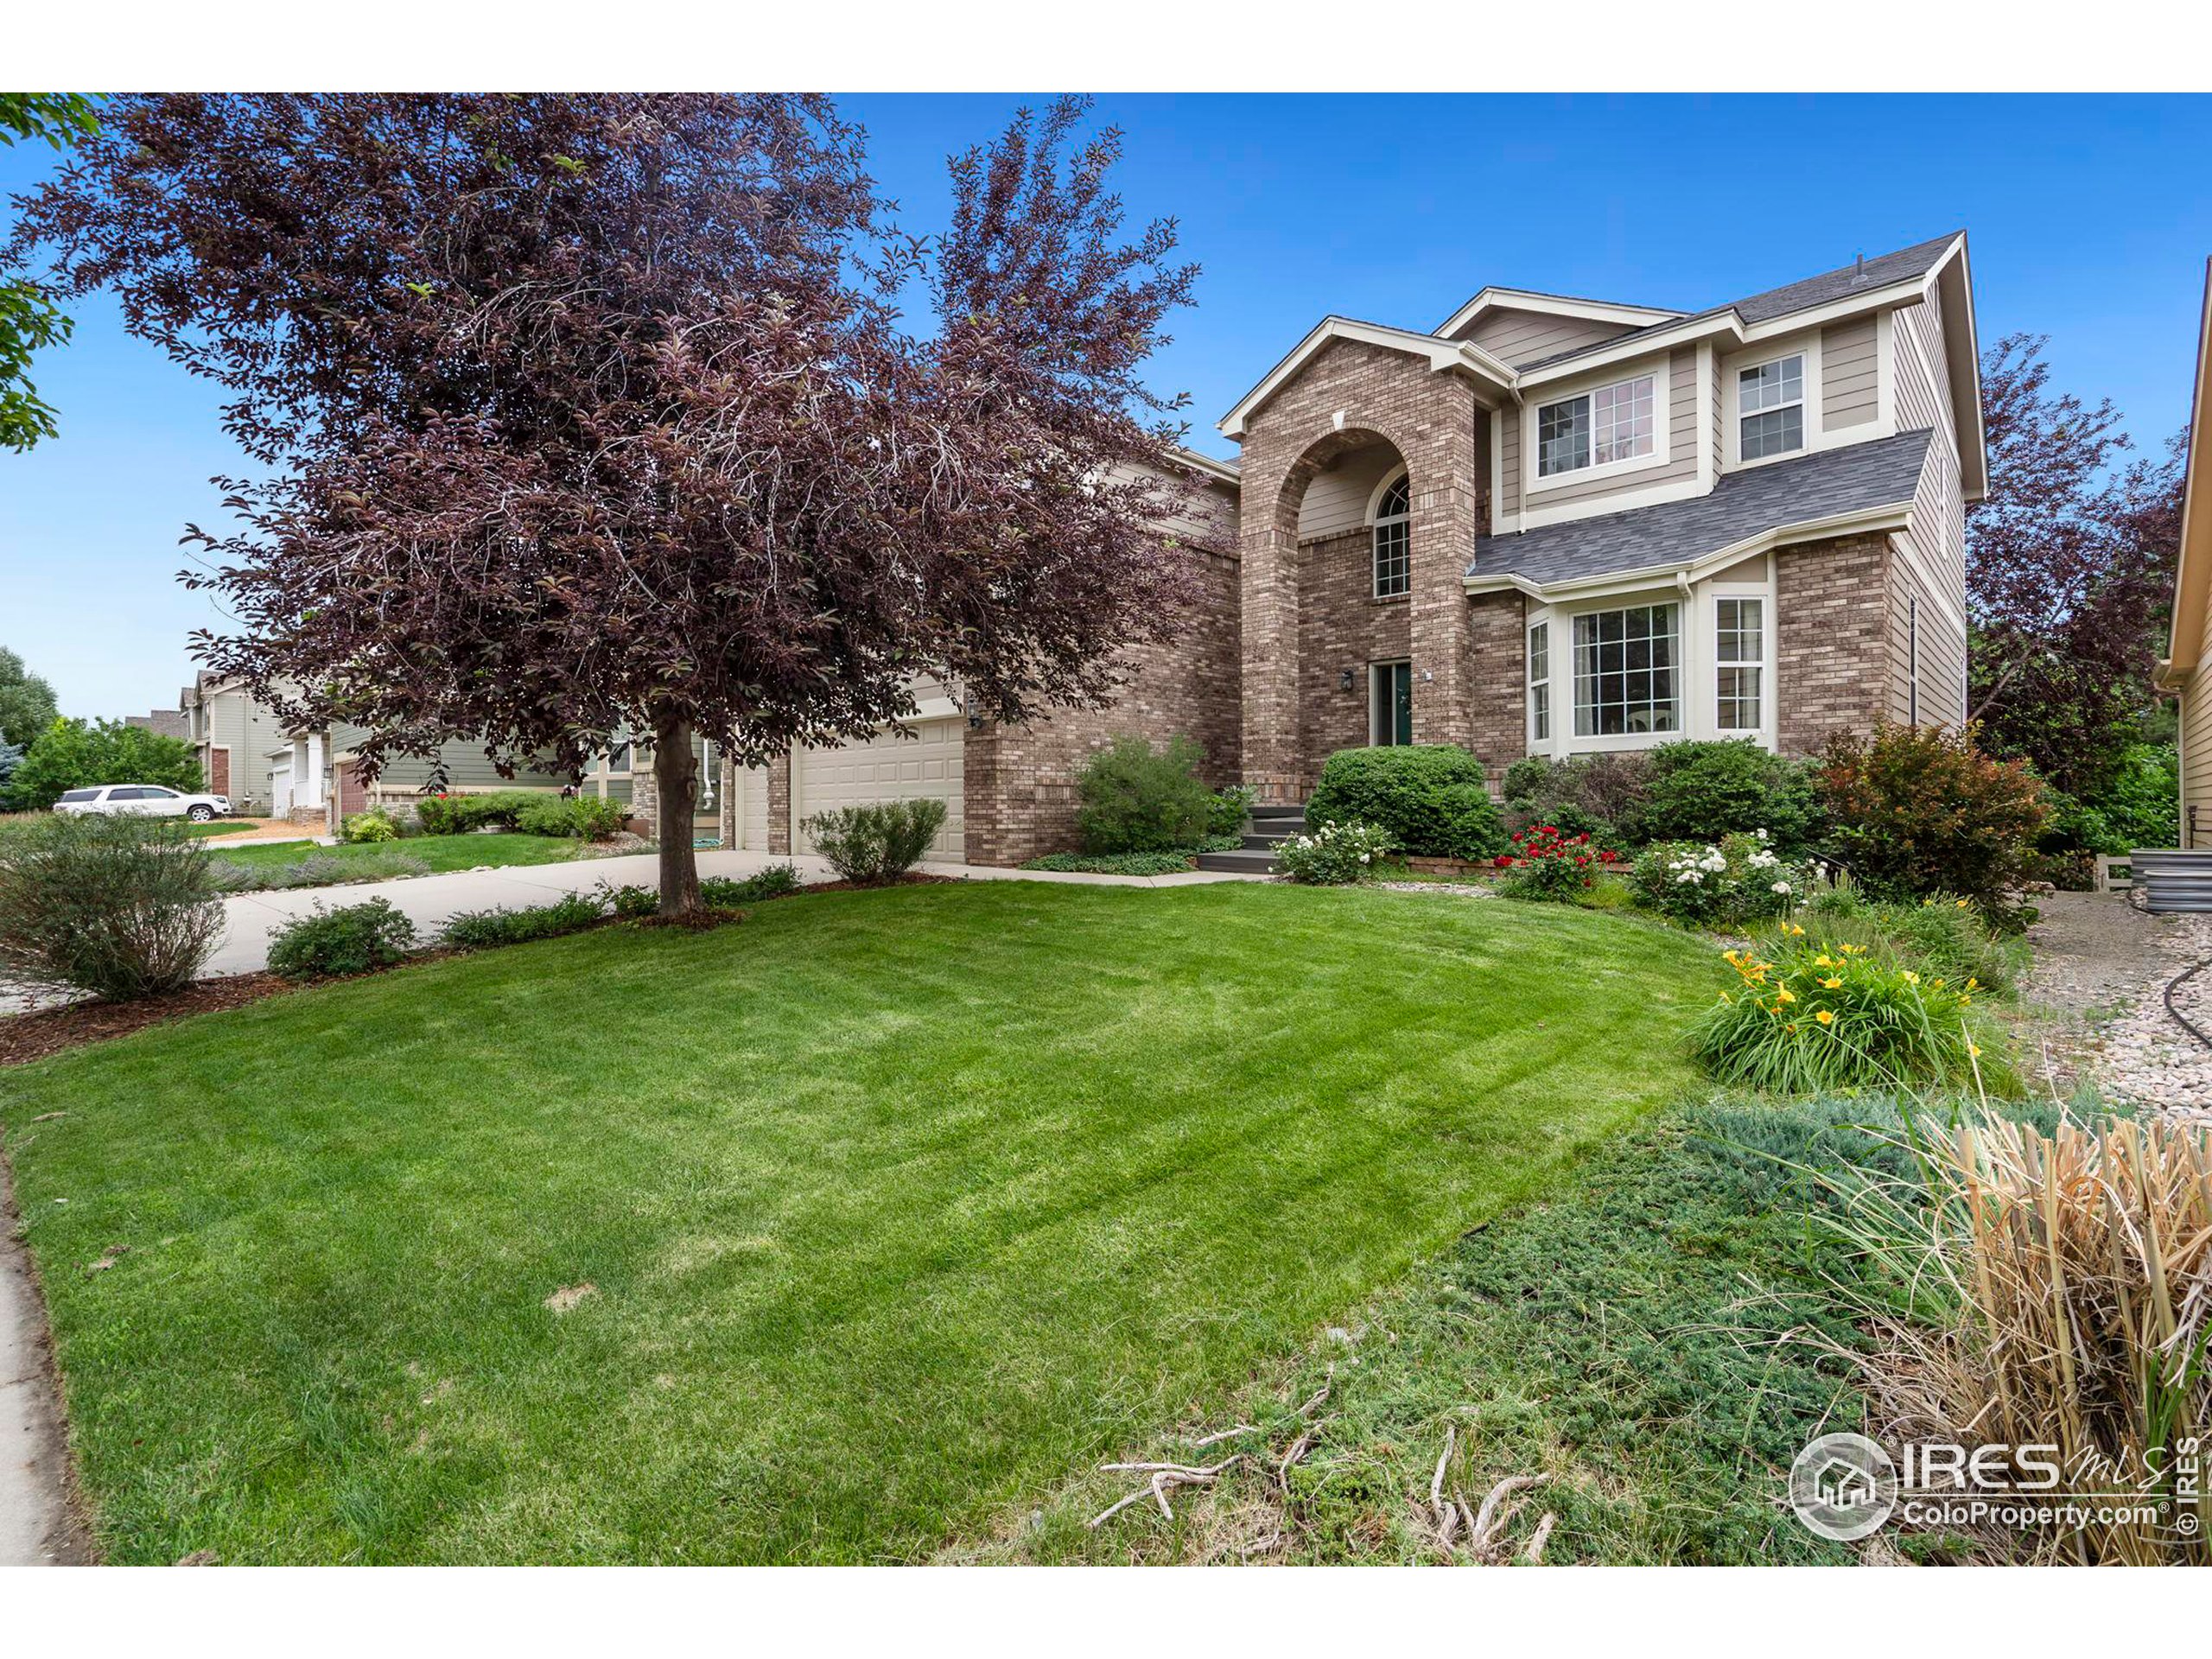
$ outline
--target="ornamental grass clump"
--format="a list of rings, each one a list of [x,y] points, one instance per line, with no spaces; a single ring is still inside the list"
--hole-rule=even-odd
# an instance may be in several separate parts
[[[1788,915],[1809,884],[1804,870],[1782,858],[1765,829],[1727,836],[1714,842],[1675,842],[1654,843],[1636,861],[1630,873],[1639,904],[1675,921],[1699,926],[1737,926],[1770,917]]]
[[[1996,1052],[1975,1001],[1982,988],[1974,977],[1955,983],[1883,960],[1861,944],[1822,948],[1794,922],[1783,927],[1783,946],[1770,958],[1740,949],[1723,952],[1738,979],[1692,1032],[1692,1050],[1711,1075],[1721,1082],[1776,1093],[1796,1094],[1864,1087],[1903,1088],[1967,1084],[2005,1095],[2018,1092],[2017,1079]]]
[[[1595,885],[1597,876],[1618,861],[1617,853],[1596,845],[1587,832],[1569,834],[1555,825],[1541,824],[1512,835],[1513,851],[1498,856],[1495,866],[1504,873],[1500,887],[1508,897],[1536,901],[1575,903]]]
[[[1390,835],[1375,825],[1356,823],[1331,823],[1282,843],[1276,851],[1276,869],[1294,881],[1312,885],[1349,885],[1371,880],[1395,847]]]
[[[1869,1380],[1874,1433],[1887,1441],[1947,1441],[1971,1447],[2037,1446],[2066,1491],[2127,1493],[2128,1502],[2089,1506],[2073,1526],[1965,1528],[1952,1558],[2113,1564],[2212,1564],[2202,1467],[2212,1410],[2212,1133],[2203,1122],[2168,1118],[2056,1123],[2050,1131],[1984,1109],[1905,1137],[1916,1172],[1851,1189],[1836,1230],[1866,1267],[1841,1288],[1876,1343],[1859,1360]]]

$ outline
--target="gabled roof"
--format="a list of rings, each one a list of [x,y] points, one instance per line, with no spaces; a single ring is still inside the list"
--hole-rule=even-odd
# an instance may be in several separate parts
[[[1686,315],[1678,310],[1487,285],[1452,315],[1434,332],[1440,337],[1451,337],[1472,326],[1484,314],[1491,309],[1513,309],[1639,326],[1671,320]]]
[[[1909,513],[1933,434],[1921,429],[1724,474],[1707,494],[1609,515],[1560,523],[1515,534],[1480,538],[1466,577],[1471,587],[1535,591],[1643,573],[1666,575],[1731,562],[1770,547],[1877,524]]]
[[[1247,392],[1219,423],[1219,429],[1230,437],[1242,436],[1246,421],[1317,354],[1335,340],[1348,340],[1402,353],[1425,360],[1432,371],[1459,370],[1471,373],[1503,393],[1514,384],[1513,370],[1473,344],[1331,315],[1326,317]]]

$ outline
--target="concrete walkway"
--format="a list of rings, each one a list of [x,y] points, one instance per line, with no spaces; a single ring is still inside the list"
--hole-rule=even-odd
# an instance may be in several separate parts
[[[658,880],[658,857],[648,854],[519,867],[500,867],[357,885],[234,894],[225,900],[228,925],[225,938],[203,971],[211,976],[251,973],[265,968],[270,937],[287,922],[322,905],[334,906],[383,897],[407,916],[427,939],[456,913],[496,906],[516,908],[549,904],[567,894],[590,892],[600,885],[655,887]],[[919,867],[925,873],[966,880],[1016,880],[1071,884],[1160,887],[1261,879],[1236,874],[1197,871],[1154,877],[1033,872],[989,867],[929,863]],[[773,864],[791,863],[808,884],[835,880],[836,875],[823,858],[702,849],[697,855],[700,875],[743,878]]]
[[[85,1541],[67,1503],[67,1448],[46,1363],[40,1302],[30,1279],[27,1251],[15,1236],[16,1221],[3,1171],[0,1171],[0,1567],[79,1564],[87,1559]]]

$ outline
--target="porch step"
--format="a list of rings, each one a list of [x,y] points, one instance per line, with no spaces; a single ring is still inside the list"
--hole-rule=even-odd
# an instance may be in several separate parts
[[[1275,855],[1270,850],[1253,850],[1249,846],[1246,849],[1197,855],[1195,861],[1198,869],[1246,874],[1268,874],[1273,872]]]

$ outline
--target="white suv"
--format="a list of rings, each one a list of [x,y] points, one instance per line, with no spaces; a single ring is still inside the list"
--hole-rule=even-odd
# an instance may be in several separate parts
[[[67,791],[56,800],[55,811],[68,814],[108,813],[156,817],[181,817],[200,823],[231,813],[228,798],[213,794],[187,794],[159,785],[119,785]]]

